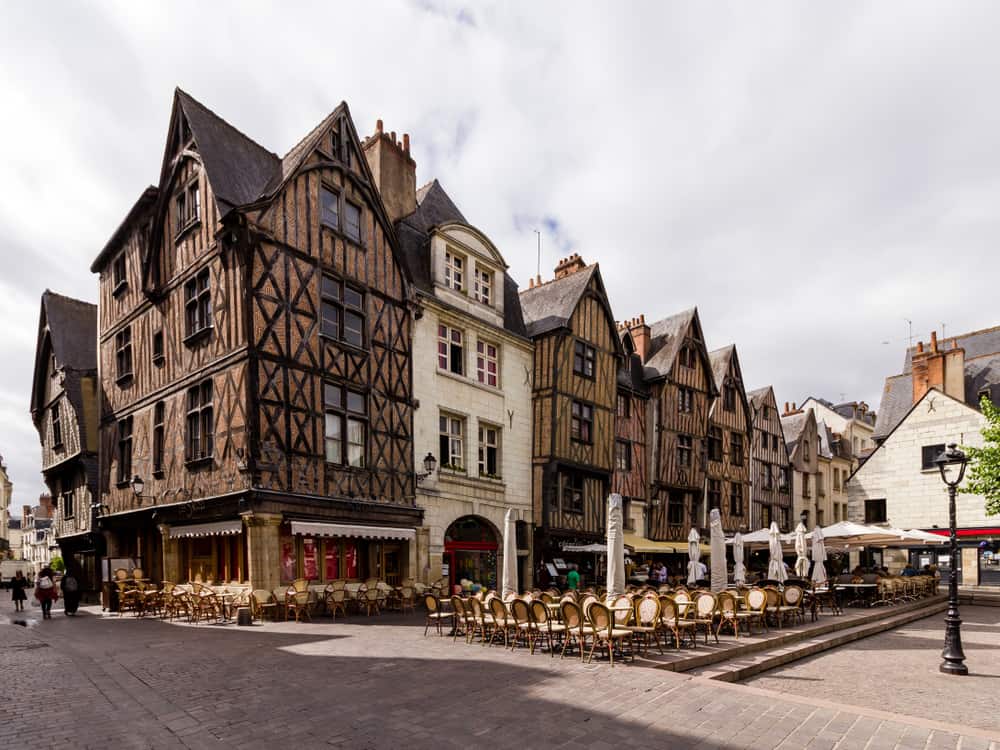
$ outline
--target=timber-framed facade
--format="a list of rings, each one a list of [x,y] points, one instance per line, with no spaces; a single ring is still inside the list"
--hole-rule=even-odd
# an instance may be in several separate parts
[[[751,391],[748,395],[753,411],[751,528],[755,529],[769,527],[772,521],[776,521],[783,532],[791,532],[791,490],[790,461],[781,422],[781,416],[772,385]]]
[[[710,407],[708,432],[706,438],[707,463],[706,468],[705,504],[708,509],[719,508],[724,531],[728,533],[750,529],[751,463],[753,414],[747,395],[735,344],[709,352],[715,384],[719,394]]]

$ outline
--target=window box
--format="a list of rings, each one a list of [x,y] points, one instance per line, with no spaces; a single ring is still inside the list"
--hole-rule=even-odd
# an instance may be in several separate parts
[[[199,457],[185,460],[185,466],[190,469],[203,467],[211,465],[213,461],[213,455],[207,455]]]
[[[121,375],[116,378],[115,382],[119,387],[124,388],[130,386],[133,380],[133,373],[129,372]]]
[[[447,473],[456,474],[466,475],[467,473],[466,469],[460,465],[454,464],[442,464],[440,467],[440,471],[443,471]]]

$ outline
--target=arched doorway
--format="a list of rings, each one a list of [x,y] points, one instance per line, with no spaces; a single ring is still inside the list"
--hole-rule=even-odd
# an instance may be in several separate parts
[[[498,538],[491,524],[484,519],[476,516],[463,516],[453,522],[445,532],[443,561],[448,569],[449,585],[454,586],[466,579],[487,589],[497,589],[497,560]]]

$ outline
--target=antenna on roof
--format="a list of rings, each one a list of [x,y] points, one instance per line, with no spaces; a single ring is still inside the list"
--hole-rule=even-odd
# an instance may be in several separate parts
[[[945,332],[946,328],[946,324],[943,322],[941,322],[941,334],[942,342],[946,337]]]
[[[532,230],[536,233],[537,237],[537,268],[536,272],[539,279],[540,277],[540,252],[541,254],[540,245],[540,237],[541,239],[540,231],[536,229]]]
[[[904,319],[908,324],[908,346],[912,348],[913,344],[912,320],[904,318]]]

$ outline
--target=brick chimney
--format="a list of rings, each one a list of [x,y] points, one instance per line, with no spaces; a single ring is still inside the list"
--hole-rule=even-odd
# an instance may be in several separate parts
[[[965,375],[964,371],[965,355],[964,349],[959,347],[956,339],[952,339],[952,348],[946,351],[939,347],[936,331],[931,331],[929,347],[925,348],[924,342],[918,342],[916,350],[911,356],[912,386],[912,402],[916,403],[932,388],[937,388],[957,399],[965,401]]]
[[[633,318],[627,322],[628,329],[633,341],[635,347],[635,351],[639,356],[644,365],[649,357],[651,338],[651,329],[649,325],[645,323],[644,314],[642,314],[637,318]]]
[[[797,414],[803,413],[802,409],[796,406],[795,402],[785,402],[785,408],[784,412],[781,416],[791,416]]]
[[[402,142],[397,142],[395,131],[388,133],[383,132],[383,121],[378,119],[375,133],[364,141],[363,149],[384,205],[393,223],[413,213],[416,209],[416,165],[410,154],[409,134],[403,134]]]
[[[585,262],[578,254],[574,253],[568,257],[561,260],[555,269],[555,279],[561,279],[587,267]]]

